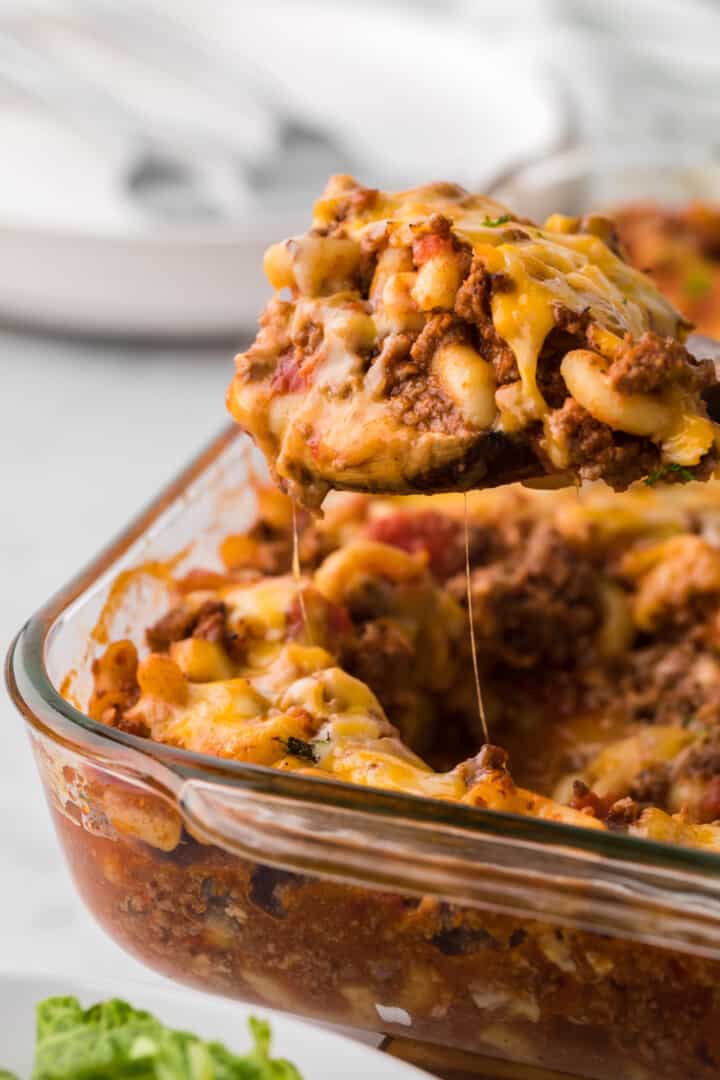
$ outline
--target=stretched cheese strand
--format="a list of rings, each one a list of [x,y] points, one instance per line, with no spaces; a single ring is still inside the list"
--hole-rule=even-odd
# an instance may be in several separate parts
[[[478,664],[473,612],[473,607],[470,572],[469,520],[468,515],[468,500],[467,493],[464,493],[464,529],[465,563],[466,586],[470,642],[479,717],[486,743],[490,742],[488,726],[481,685]]]
[[[297,522],[297,508],[295,499],[291,499],[292,511],[292,532],[293,536],[292,553],[292,572],[295,583],[298,585],[298,598],[306,634],[309,642],[312,646],[313,642],[312,630],[308,618],[305,600],[304,591],[300,586],[302,577],[299,550],[299,538]]]

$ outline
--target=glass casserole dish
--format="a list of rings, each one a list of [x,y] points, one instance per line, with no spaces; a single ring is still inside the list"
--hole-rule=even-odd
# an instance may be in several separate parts
[[[11,696],[24,716],[59,838],[78,888],[92,913],[116,941],[158,971],[199,988],[337,1022],[519,1063],[522,1077],[534,1066],[589,1078],[716,1076],[720,1051],[720,858],[710,853],[313,778],[212,758],[142,739],[95,722],[60,695],[73,668],[73,699],[81,703],[88,695],[91,661],[109,635],[143,625],[162,600],[162,567],[168,559],[211,566],[221,536],[251,523],[255,501],[249,480],[257,463],[244,436],[226,431],[102,555],[33,617],[19,635],[7,660]]]

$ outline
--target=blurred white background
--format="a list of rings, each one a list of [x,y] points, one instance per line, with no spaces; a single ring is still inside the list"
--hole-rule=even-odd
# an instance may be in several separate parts
[[[468,0],[389,3],[300,2],[131,4],[104,0],[47,3],[3,0],[0,4],[0,345],[2,499],[0,641],[6,644],[25,618],[94,553],[224,422],[224,393],[234,349],[245,340],[264,293],[258,262],[263,243],[305,223],[310,199],[303,155],[286,146],[277,178],[278,107],[321,135],[329,169],[352,164],[367,182],[402,183],[444,177],[481,185],[525,159],[580,140],[631,140],[639,145],[672,136],[698,142],[713,154],[720,111],[720,8],[707,0]],[[76,898],[54,842],[19,717],[4,700],[0,762],[0,966],[150,975],[96,930]],[[155,207],[128,194],[128,159],[137,152],[137,131],[199,170],[201,212],[188,213],[187,191],[154,191]],[[199,52],[172,49],[155,21],[159,15],[176,18]]]

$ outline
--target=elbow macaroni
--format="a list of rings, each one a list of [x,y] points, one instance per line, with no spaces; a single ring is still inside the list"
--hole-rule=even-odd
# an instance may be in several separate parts
[[[654,443],[664,461],[694,467],[714,448],[715,426],[708,420],[698,392],[623,393],[609,383],[605,369],[629,343],[651,332],[660,342],[684,335],[685,322],[644,276],[621,260],[604,241],[612,240],[610,223],[596,216],[581,222],[555,215],[542,228],[516,219],[494,201],[446,184],[429,185],[399,194],[369,192],[345,177],[340,187],[333,182],[316,206],[313,227],[306,235],[269,248],[265,271],[276,290],[291,288],[294,299],[282,309],[272,305],[256,345],[237,359],[238,373],[229,392],[229,409],[265,452],[279,480],[310,506],[318,503],[330,487],[393,492],[462,486],[465,460],[485,436],[492,447],[498,435],[527,440],[537,459],[534,472],[567,470],[569,456],[547,422],[559,405],[549,403],[546,389],[547,365],[561,359],[560,372],[569,396],[609,429]],[[556,326],[568,327],[576,348],[553,336]],[[542,423],[545,441],[538,450],[532,433]],[[308,338],[308,324],[323,332]]]
[[[242,567],[242,557],[257,562],[257,551],[224,543],[228,574],[195,571],[180,581],[180,607],[168,625],[182,628],[163,645],[160,623],[150,636],[158,650],[140,658],[131,642],[116,642],[96,661],[91,715],[135,733],[195,752],[597,829],[614,804],[640,800],[635,809],[620,804],[621,827],[638,835],[703,846],[714,845],[720,812],[720,786],[711,773],[720,746],[714,736],[712,705],[720,688],[720,557],[713,535],[715,489],[696,486],[659,493],[647,488],[611,499],[597,491],[583,496],[505,491],[470,499],[469,530],[479,659],[491,732],[502,742],[509,733],[518,782],[499,759],[485,755],[448,769],[446,756],[467,717],[473,687],[466,612],[457,601],[465,595],[462,499],[394,500],[342,499],[332,505],[315,538],[323,551],[311,578],[260,577]],[[541,651],[538,668],[522,651],[520,637],[556,636],[551,608],[564,603],[588,611],[577,632],[578,670],[573,669],[572,647],[558,659]],[[645,689],[652,664],[700,694],[701,709],[648,717]],[[180,826],[171,815],[141,836],[142,812],[128,795],[107,809],[115,828],[169,851]],[[562,535],[562,560],[587,560],[596,583],[587,592],[555,562],[544,563],[540,546],[525,541],[538,522]],[[262,519],[290,532],[293,514],[286,498],[259,494]],[[568,681],[581,691],[588,676],[590,715],[567,713],[567,700],[551,696]],[[547,575],[556,583],[538,621],[527,603]],[[641,679],[623,689],[622,667],[635,653],[642,660]],[[506,704],[515,709],[521,694],[523,730],[507,731]],[[517,663],[506,650],[495,668],[494,651],[510,633],[519,652]],[[500,559],[500,609],[488,605],[496,560]],[[611,707],[599,713],[600,674],[612,685]],[[631,722],[617,720],[628,698],[637,695],[640,710]],[[537,756],[554,763],[538,790],[533,761]],[[445,758],[433,768],[416,752],[430,747]],[[520,566],[525,548],[531,553],[529,578]],[[693,634],[684,634],[686,615],[692,615]],[[694,654],[700,629],[708,642]],[[655,652],[667,633],[667,652]],[[690,649],[676,657],[686,635]]]

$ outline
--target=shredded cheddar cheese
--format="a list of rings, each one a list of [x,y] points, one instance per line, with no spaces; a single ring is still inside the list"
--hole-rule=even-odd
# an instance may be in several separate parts
[[[208,755],[597,830],[609,827],[641,837],[713,848],[720,843],[720,745],[714,711],[720,690],[720,579],[717,542],[720,507],[717,485],[691,485],[663,491],[642,486],[625,495],[609,495],[601,486],[582,494],[515,491],[398,500],[338,495],[320,522],[294,514],[286,496],[258,498],[261,521],[244,539],[222,543],[228,573],[202,572],[179,580],[173,609],[147,632],[148,651],[126,641],[113,642],[95,663],[91,715],[154,740]],[[258,544],[267,556],[284,538],[287,573],[258,573]],[[654,715],[649,702],[660,710],[675,690],[679,706]],[[512,753],[513,774],[505,752],[488,744],[490,735]],[[484,684],[479,703],[474,692],[474,671]],[[656,669],[657,685],[649,697],[648,674]]]
[[[365,190],[349,177],[334,177],[316,207],[309,234],[271,246],[264,265],[273,288],[292,292],[290,301],[277,297],[268,305],[256,343],[237,359],[237,373],[228,394],[229,410],[265,453],[278,480],[306,506],[317,507],[331,487],[383,492],[461,490],[549,472],[585,475],[594,470],[618,487],[643,475],[640,460],[696,467],[715,451],[716,428],[706,415],[693,358],[678,359],[687,325],[652,282],[608,247],[609,227],[553,216],[541,227],[516,218],[496,201],[441,182],[394,194]],[[606,466],[580,445],[588,424],[620,441],[627,464],[610,455]],[[654,350],[654,380],[647,390],[628,388],[617,374],[617,364],[643,369],[643,351]],[[626,434],[638,440],[634,456],[627,450]],[[565,403],[574,401],[581,411],[569,414]]]

